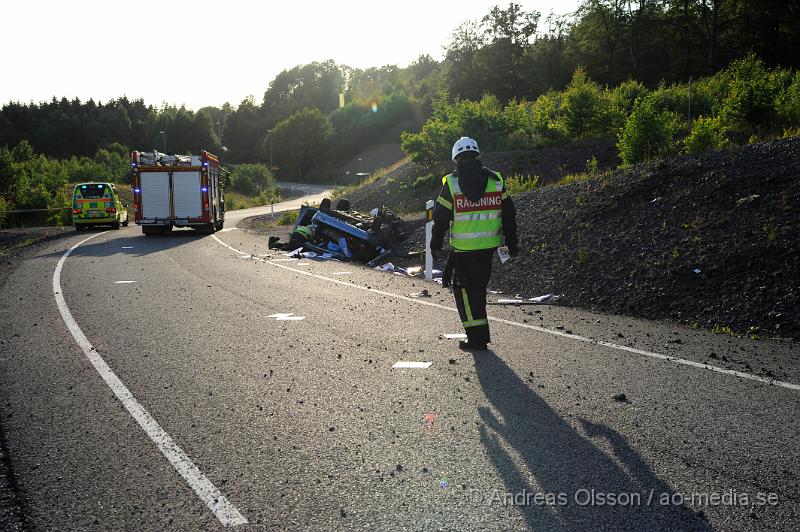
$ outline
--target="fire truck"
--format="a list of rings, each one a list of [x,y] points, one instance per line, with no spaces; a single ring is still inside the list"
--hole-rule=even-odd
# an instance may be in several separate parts
[[[222,229],[224,222],[224,198],[223,189],[229,182],[229,172],[221,167],[219,159],[205,150],[198,155],[169,155],[164,153],[132,151],[132,159],[135,223],[141,226],[145,235],[162,234],[169,231],[174,227],[190,227],[209,233]]]

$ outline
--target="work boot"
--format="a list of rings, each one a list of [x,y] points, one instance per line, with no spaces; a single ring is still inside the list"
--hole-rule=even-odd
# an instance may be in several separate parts
[[[459,340],[459,348],[463,350],[487,350],[487,343],[480,343],[474,342],[467,340]]]

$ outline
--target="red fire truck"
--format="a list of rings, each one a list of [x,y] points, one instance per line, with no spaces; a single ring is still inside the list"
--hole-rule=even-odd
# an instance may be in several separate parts
[[[201,151],[199,156],[191,155],[170,155],[162,153],[132,151],[132,159],[135,223],[141,226],[144,235],[161,234],[169,231],[174,227],[191,227],[211,233],[223,228],[224,219],[224,198],[223,189],[229,181],[229,172],[220,166],[219,159],[206,151]]]

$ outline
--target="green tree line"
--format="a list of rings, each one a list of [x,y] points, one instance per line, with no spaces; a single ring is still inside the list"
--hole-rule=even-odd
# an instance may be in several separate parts
[[[22,140],[15,147],[0,146],[0,211],[32,209],[61,209],[71,204],[71,183],[86,181],[124,182],[130,179],[130,153],[127,147],[118,143],[113,143],[97,151],[94,157],[75,156],[65,159],[52,158],[40,153],[35,153],[31,144],[26,140]],[[37,224],[64,224],[69,218],[68,212],[61,210],[35,216]],[[0,212],[0,225],[8,217]],[[35,217],[28,217],[30,224]]]
[[[717,74],[686,83],[662,84],[651,90],[639,81],[628,80],[612,88],[593,82],[582,69],[577,69],[565,90],[546,92],[531,102],[512,100],[503,105],[496,96],[487,94],[477,101],[457,99],[451,101],[444,92],[433,103],[433,114],[419,133],[402,133],[402,147],[415,162],[432,168],[448,159],[453,139],[466,132],[481,140],[483,149],[490,151],[531,149],[587,137],[616,137],[622,164],[631,164],[682,152],[691,153],[723,148],[729,144],[800,133],[800,71],[777,67],[772,69],[753,54],[732,63]]]

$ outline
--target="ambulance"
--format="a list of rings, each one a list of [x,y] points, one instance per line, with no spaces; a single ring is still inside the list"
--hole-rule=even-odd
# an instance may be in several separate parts
[[[72,217],[74,225],[77,231],[96,226],[110,226],[115,230],[128,225],[128,214],[126,209],[127,205],[121,201],[118,191],[113,183],[105,183],[89,182],[76,185],[73,190],[72,207]]]

